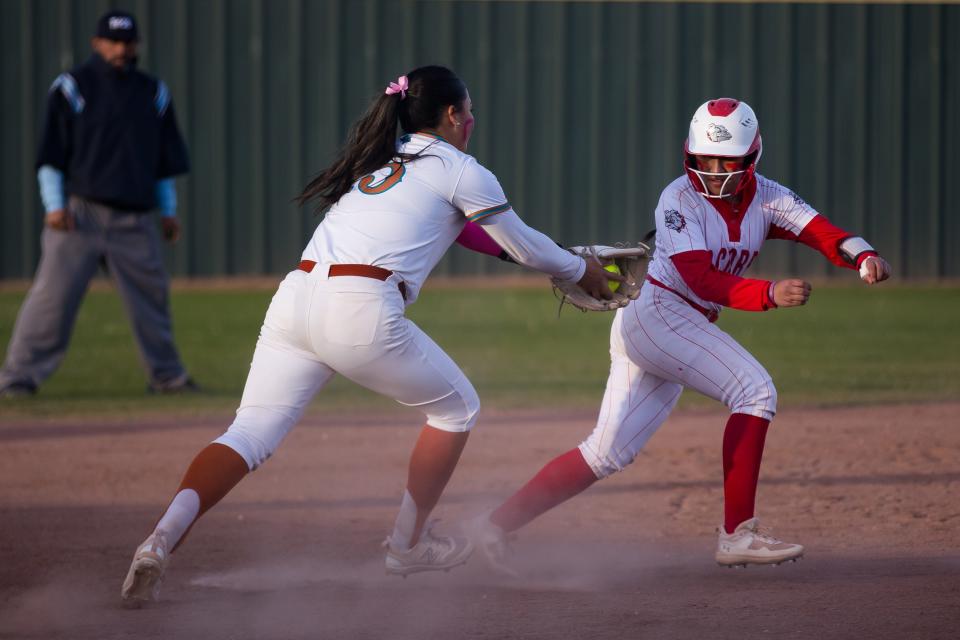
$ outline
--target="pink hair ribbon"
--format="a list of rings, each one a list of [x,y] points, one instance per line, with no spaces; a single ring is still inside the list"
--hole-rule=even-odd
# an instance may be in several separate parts
[[[407,76],[403,75],[398,78],[397,83],[391,82],[389,84],[385,91],[385,95],[392,95],[397,93],[401,93],[401,100],[405,98],[409,84]]]

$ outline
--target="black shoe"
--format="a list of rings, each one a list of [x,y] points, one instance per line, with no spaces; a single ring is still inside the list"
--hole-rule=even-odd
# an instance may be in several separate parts
[[[192,378],[185,374],[166,382],[160,383],[152,383],[148,384],[146,391],[151,394],[172,394],[199,393],[203,390]]]
[[[11,399],[22,398],[35,395],[37,392],[36,384],[19,382],[17,383],[12,383],[0,389],[0,398],[7,399]]]

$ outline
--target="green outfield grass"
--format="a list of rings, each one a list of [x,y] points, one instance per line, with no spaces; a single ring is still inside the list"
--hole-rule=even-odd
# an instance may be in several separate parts
[[[960,399],[960,339],[956,330],[960,313],[960,288],[935,286],[819,287],[807,307],[755,314],[725,310],[719,324],[765,363],[780,390],[780,407]],[[122,416],[164,412],[212,414],[232,411],[239,399],[260,323],[272,291],[176,290],[173,295],[176,335],[183,358],[206,393],[187,397],[151,397],[144,393],[146,382],[120,301],[113,292],[93,291],[85,299],[67,359],[37,397],[0,403],[0,419],[72,415]],[[549,290],[519,289],[430,290],[430,285],[408,314],[458,362],[476,386],[487,408],[596,407],[601,399],[608,366],[608,329],[613,314],[582,314],[567,307],[558,319],[556,301]],[[338,378],[315,400],[312,411],[387,408],[391,402]],[[23,293],[0,292],[0,349],[5,350]],[[688,391],[680,403],[687,406],[716,405]]]

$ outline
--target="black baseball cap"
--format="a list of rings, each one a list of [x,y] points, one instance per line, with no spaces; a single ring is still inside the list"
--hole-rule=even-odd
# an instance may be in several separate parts
[[[138,31],[135,19],[131,14],[120,11],[110,11],[105,14],[98,20],[96,32],[97,37],[104,38],[116,41],[133,42],[139,40]]]

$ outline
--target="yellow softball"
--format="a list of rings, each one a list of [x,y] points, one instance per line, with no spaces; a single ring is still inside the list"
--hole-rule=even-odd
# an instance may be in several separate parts
[[[614,273],[619,275],[621,273],[620,270],[616,264],[611,264],[604,267],[605,270],[609,272]],[[616,292],[620,286],[620,282],[612,280],[608,280],[608,286],[612,292]]]

